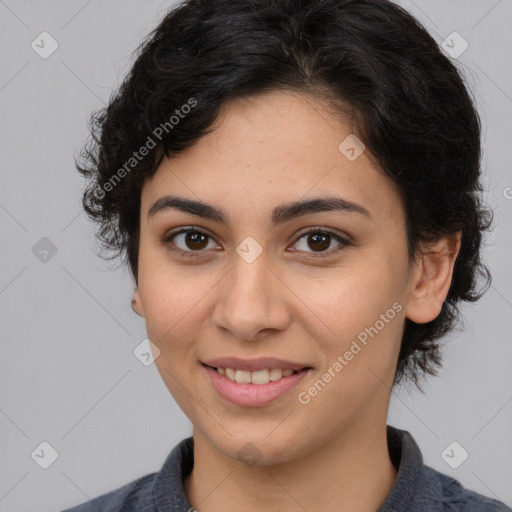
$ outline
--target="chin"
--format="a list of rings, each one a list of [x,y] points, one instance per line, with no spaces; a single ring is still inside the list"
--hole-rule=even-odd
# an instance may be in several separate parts
[[[220,439],[209,436],[209,440],[213,447],[234,461],[242,462],[246,467],[259,466],[271,466],[288,462],[293,460],[300,456],[304,448],[303,442],[298,445],[294,439],[268,435],[269,429],[255,429],[253,433],[243,433],[236,434],[231,437],[227,434]],[[303,436],[295,436],[299,439],[304,439]]]

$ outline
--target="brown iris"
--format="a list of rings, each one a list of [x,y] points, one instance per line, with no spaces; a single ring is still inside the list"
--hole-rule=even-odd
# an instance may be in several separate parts
[[[308,245],[313,249],[324,250],[328,248],[330,244],[330,236],[325,234],[318,233],[314,233],[308,236]],[[309,243],[313,239],[313,246]]]
[[[204,249],[207,245],[209,236],[198,232],[187,232],[185,238],[185,242],[187,246],[191,249],[196,250]]]

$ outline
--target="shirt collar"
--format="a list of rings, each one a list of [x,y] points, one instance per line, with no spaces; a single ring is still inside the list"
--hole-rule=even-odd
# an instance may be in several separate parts
[[[418,491],[423,463],[423,458],[420,449],[412,436],[409,432],[387,425],[387,435],[388,447],[391,459],[397,471],[397,475],[392,488],[385,501],[376,512],[404,512],[412,510],[411,506]]]
[[[423,460],[421,452],[417,444],[409,432],[387,425],[387,440],[391,459],[397,470],[397,476],[393,486],[385,501],[376,512],[405,512],[409,510],[419,486]],[[161,470],[156,476],[153,487],[153,498],[157,512],[172,512],[176,510],[188,511],[191,507],[187,500],[184,489],[184,481],[193,469],[193,453],[194,443],[193,438],[189,437],[183,440],[171,451],[164,463]]]

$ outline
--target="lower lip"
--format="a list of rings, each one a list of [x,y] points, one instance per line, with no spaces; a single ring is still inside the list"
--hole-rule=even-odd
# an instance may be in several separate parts
[[[263,406],[273,401],[282,396],[296,386],[305,376],[309,370],[303,369],[289,376],[264,384],[252,384],[236,383],[225,376],[220,374],[213,368],[203,365],[213,385],[220,395],[232,403],[240,406],[251,407]]]

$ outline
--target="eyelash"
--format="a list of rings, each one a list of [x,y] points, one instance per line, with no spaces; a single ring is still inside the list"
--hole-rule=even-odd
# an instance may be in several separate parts
[[[312,233],[325,235],[329,235],[342,245],[332,250],[314,253],[313,258],[331,257],[334,253],[338,253],[346,247],[352,245],[352,243],[335,232],[326,229],[314,228],[307,228],[309,229],[299,234],[293,245],[306,236]],[[193,258],[199,258],[204,256],[200,253],[206,252],[203,250],[197,251],[190,250],[186,251],[181,249],[171,248],[169,244],[174,237],[183,233],[197,233],[213,239],[208,233],[196,228],[185,228],[178,231],[167,234],[162,241],[166,245],[170,248],[171,251],[181,256]],[[292,252],[308,252],[306,251],[294,251]],[[175,247],[177,246],[173,243],[172,243]]]

